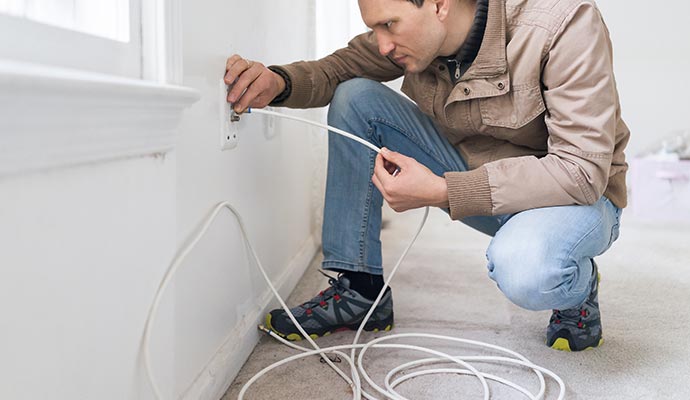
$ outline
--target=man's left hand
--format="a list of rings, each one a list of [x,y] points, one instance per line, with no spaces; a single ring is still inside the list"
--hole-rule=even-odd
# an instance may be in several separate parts
[[[419,207],[430,206],[449,208],[446,179],[436,175],[425,166],[421,164],[414,159],[384,148],[376,157],[374,173],[372,180],[390,206],[397,212],[401,212]],[[395,167],[399,168],[399,172],[394,175]]]

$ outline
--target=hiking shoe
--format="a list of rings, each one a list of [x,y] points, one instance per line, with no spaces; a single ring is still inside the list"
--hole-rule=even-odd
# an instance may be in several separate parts
[[[580,351],[597,347],[603,343],[602,332],[598,299],[598,285],[600,278],[596,263],[592,260],[593,267],[591,283],[591,292],[584,304],[577,308],[562,310],[553,310],[547,330],[547,346],[557,350],[570,351]]]
[[[329,277],[328,282],[330,286],[309,301],[290,309],[296,319],[304,329],[313,339],[343,330],[357,330],[361,322],[375,302],[364,297],[350,287],[350,281],[341,274],[336,278],[323,274]],[[388,288],[374,312],[363,329],[367,331],[389,331],[393,326],[394,315],[393,310],[392,291]],[[283,309],[277,309],[270,312],[266,317],[266,326],[287,340],[301,340],[302,336]]]

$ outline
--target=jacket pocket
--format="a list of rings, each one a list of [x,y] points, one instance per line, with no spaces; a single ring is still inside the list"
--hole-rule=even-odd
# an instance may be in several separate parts
[[[545,107],[539,86],[519,86],[514,88],[509,92],[500,96],[479,99],[482,123],[489,126],[517,129],[523,127],[545,111]]]

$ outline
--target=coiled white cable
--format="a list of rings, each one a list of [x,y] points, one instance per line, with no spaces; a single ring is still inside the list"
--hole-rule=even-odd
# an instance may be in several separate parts
[[[531,400],[541,400],[545,393],[546,384],[542,372],[555,380],[559,386],[558,400],[563,400],[565,393],[565,385],[560,377],[548,369],[535,365],[518,353],[502,347],[481,342],[447,336],[418,333],[392,334],[371,341],[365,344],[358,344],[359,338],[366,323],[379,303],[396,272],[420,233],[428,217],[429,208],[426,207],[420,226],[396,263],[382,289],[360,325],[352,344],[320,348],[300,325],[271,282],[250,242],[240,215],[228,202],[219,203],[205,220],[196,236],[174,259],[158,289],[147,318],[143,343],[146,372],[157,399],[162,398],[152,371],[149,348],[154,318],[157,312],[162,295],[184,259],[204,235],[215,218],[224,207],[230,210],[237,219],[245,241],[257,265],[268,285],[293,323],[315,350],[309,349],[290,342],[262,326],[258,327],[277,340],[303,353],[289,357],[268,366],[252,377],[242,388],[237,399],[242,400],[250,386],[265,374],[282,365],[298,359],[314,355],[318,355],[351,386],[354,400],[364,397],[371,400],[378,400],[374,396],[363,391],[361,385],[361,376],[380,394],[389,399],[398,400],[408,400],[395,390],[396,386],[414,377],[432,374],[466,374],[473,375],[479,379],[484,391],[484,400],[490,400],[490,394],[487,379],[501,383],[517,391]],[[404,349],[427,353],[437,357],[417,360],[400,365],[389,372],[384,381],[385,389],[375,383],[368,375],[363,365],[363,356],[369,348]],[[457,342],[486,348],[505,353],[514,357],[478,356],[454,356],[425,347],[402,344],[384,344],[380,342],[403,338],[425,338]],[[506,379],[478,371],[469,361],[510,363],[532,369],[537,376],[540,383],[540,391],[535,395],[523,387]],[[326,129],[356,141],[379,153],[378,147],[352,134],[333,127],[298,117],[261,109],[254,109],[249,112],[268,115],[295,120]],[[391,382],[392,378],[403,371],[424,365],[450,362],[457,364],[464,368],[438,368],[409,372]],[[351,368],[349,377],[333,363],[325,353],[334,353],[346,361]],[[354,361],[357,349],[361,349],[357,358],[357,366]],[[349,357],[340,350],[352,350]]]

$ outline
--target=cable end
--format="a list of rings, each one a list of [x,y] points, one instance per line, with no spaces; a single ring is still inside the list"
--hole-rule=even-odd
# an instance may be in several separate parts
[[[257,329],[269,335],[271,334],[272,330],[269,329],[265,327],[261,324],[260,323],[257,327]]]

